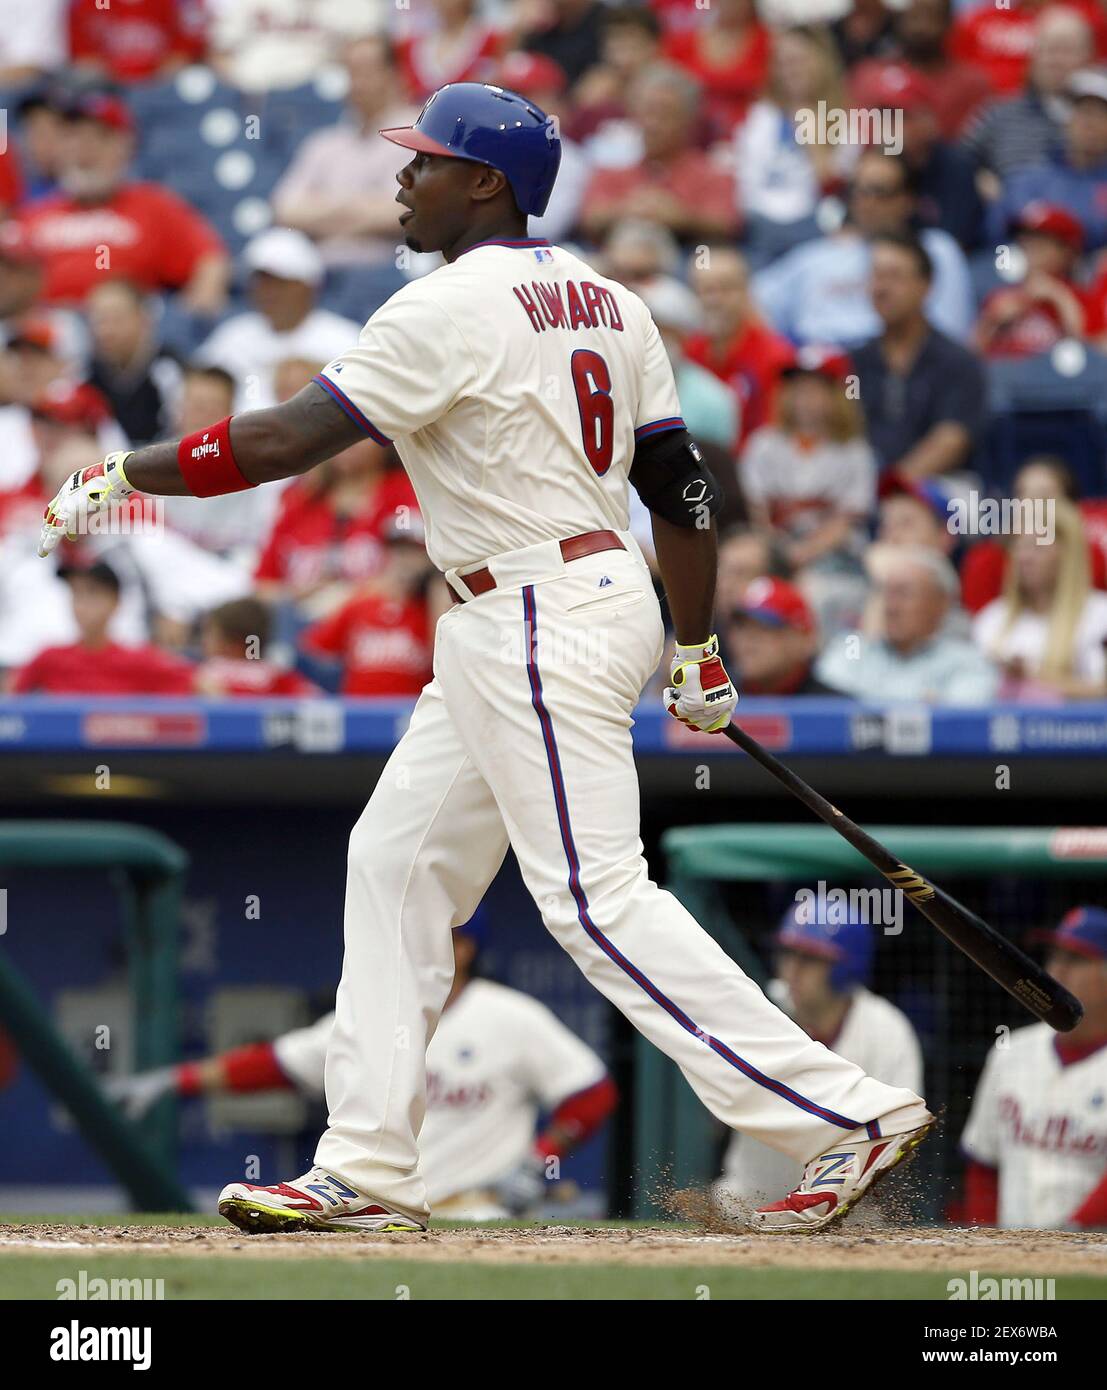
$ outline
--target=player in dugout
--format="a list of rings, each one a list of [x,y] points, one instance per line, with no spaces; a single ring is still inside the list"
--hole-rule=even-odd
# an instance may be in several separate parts
[[[811,1037],[889,1085],[921,1091],[923,1082],[923,1060],[918,1038],[907,1016],[888,1000],[870,990],[875,954],[874,927],[844,908],[840,917],[832,904],[819,907],[803,899],[789,906],[774,936],[778,976],[769,983],[768,992]],[[801,1175],[796,1164],[789,1173],[780,1154],[746,1135],[734,1132],[726,1149],[722,1175],[713,1188],[714,1197],[725,1210],[734,1201],[764,1200],[780,1182],[798,1181]]]
[[[1046,970],[1082,1003],[1085,1015],[1075,1028],[1061,1036],[1043,1022],[998,1036],[978,1083],[961,1144],[967,1159],[964,1212],[969,1224],[1028,1229],[1107,1229],[1107,909],[1083,905],[1068,912],[1054,930],[1034,934],[1047,945]]]
[[[750,1217],[761,1231],[814,1231],[838,1220],[924,1139],[935,1121],[921,1096],[880,1082],[813,1041],[763,994],[676,899],[651,880],[643,854],[631,729],[635,705],[661,658],[665,631],[649,570],[629,527],[628,482],[646,505],[677,639],[664,708],[695,731],[720,732],[738,701],[712,629],[719,489],[684,425],[668,355],[643,300],[561,247],[528,235],[527,217],[545,212],[561,160],[557,123],[521,95],[493,86],[456,82],[432,95],[413,126],[383,133],[413,155],[398,174],[401,234],[412,251],[442,253],[446,264],[401,289],[370,317],[357,342],[286,403],[230,417],[180,441],[157,444],[75,472],[46,509],[39,553],[82,529],[87,515],[135,492],[214,496],[303,472],[366,435],[397,446],[426,524],[427,551],[457,600],[437,623],[432,678],[351,836],[346,895],[345,958],[325,1071],[329,1121],[309,1173],[272,1187],[235,1180],[220,1194],[219,1211],[243,1230],[425,1231],[430,1214],[418,1143],[426,1102],[426,1052],[454,976],[450,929],[471,917],[511,846],[546,927],[611,1003],[676,1063],[711,1112],[805,1165],[800,1186]],[[395,1047],[396,1028],[410,1029],[411,1047]]]
[[[439,1024],[427,1051],[427,1113],[420,1136],[421,1164],[432,1209],[441,1218],[482,1221],[528,1213],[540,1208],[546,1195],[557,1198],[573,1189],[553,1182],[563,1158],[592,1138],[616,1105],[616,1090],[600,1058],[543,1005],[522,992],[473,975],[486,930],[481,913],[453,932],[454,978]],[[267,1042],[246,1045],[213,1057],[108,1080],[106,1090],[136,1120],[166,1093],[186,1097],[227,1092],[245,1093],[292,1087],[312,1098],[323,1099],[326,1053],[335,1017],[329,1012],[312,1024]],[[535,1132],[540,1111],[549,1117],[539,1133]]]

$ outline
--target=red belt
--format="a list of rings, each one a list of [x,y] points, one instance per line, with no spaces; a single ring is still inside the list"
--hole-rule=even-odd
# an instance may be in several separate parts
[[[562,559],[567,562],[595,553],[615,549],[627,549],[615,531],[601,530],[581,534],[563,539],[559,542]],[[470,597],[475,597],[495,589],[497,585],[495,578],[486,566],[457,577],[470,591]],[[466,602],[450,584],[451,597],[454,603]]]

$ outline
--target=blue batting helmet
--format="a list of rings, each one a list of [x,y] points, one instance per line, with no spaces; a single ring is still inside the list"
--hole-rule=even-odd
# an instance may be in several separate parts
[[[834,909],[814,911],[809,903],[796,903],[784,914],[775,938],[779,947],[822,958],[832,963],[829,981],[831,988],[838,992],[844,992],[857,985],[866,985],[871,977],[874,949],[870,926],[851,916],[840,923],[826,919],[835,917]],[[814,917],[822,920],[809,920]]]
[[[412,127],[383,129],[380,134],[394,143],[419,152],[471,160],[498,169],[505,175],[521,213],[539,216],[545,212],[560,165],[561,145],[555,121],[531,102],[516,93],[487,84],[466,82],[446,84],[430,96]]]

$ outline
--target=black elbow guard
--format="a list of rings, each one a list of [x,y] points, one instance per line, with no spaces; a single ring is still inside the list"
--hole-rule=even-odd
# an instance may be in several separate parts
[[[671,524],[682,527],[706,527],[706,518],[716,516],[722,505],[722,494],[700,451],[685,429],[668,431],[641,442],[636,449],[629,477],[645,506]]]

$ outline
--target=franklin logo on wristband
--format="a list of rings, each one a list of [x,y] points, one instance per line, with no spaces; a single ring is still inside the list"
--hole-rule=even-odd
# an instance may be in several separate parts
[[[182,439],[178,446],[177,458],[181,473],[191,493],[199,497],[222,495],[248,489],[255,485],[243,476],[235,461],[230,434],[231,416],[215,424]]]
[[[219,440],[209,441],[209,435],[205,433],[200,444],[192,449],[191,457],[195,459],[201,459],[205,457],[218,457],[220,453]]]

